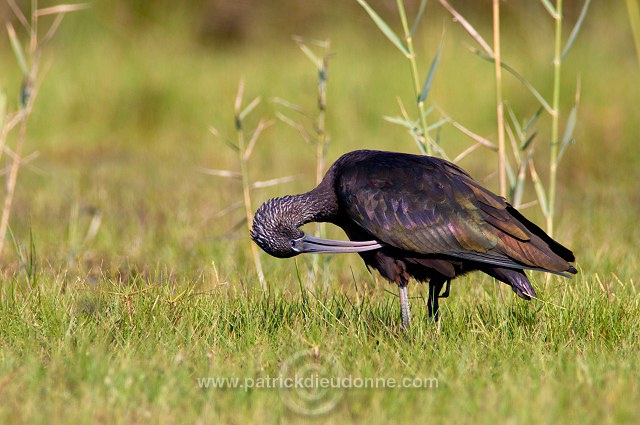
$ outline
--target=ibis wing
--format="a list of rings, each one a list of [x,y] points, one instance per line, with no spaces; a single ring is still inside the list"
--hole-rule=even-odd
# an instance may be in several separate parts
[[[351,220],[384,243],[402,249],[425,254],[441,254],[508,267],[523,267],[547,269],[561,272],[567,270],[569,264],[562,258],[555,254],[546,242],[528,228],[528,224],[543,232],[527,220],[523,222],[511,213],[512,207],[502,198],[483,188],[460,168],[448,162],[436,158],[415,156],[410,159],[401,158],[357,163],[343,171],[337,183],[341,201]]]

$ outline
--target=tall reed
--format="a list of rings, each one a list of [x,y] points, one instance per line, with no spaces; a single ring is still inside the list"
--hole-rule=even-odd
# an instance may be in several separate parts
[[[313,65],[317,76],[317,86],[316,111],[309,111],[294,103],[280,98],[274,98],[272,102],[283,106],[300,117],[293,119],[280,112],[275,112],[278,118],[298,131],[305,142],[314,147],[316,159],[315,178],[316,185],[320,184],[324,176],[326,165],[327,150],[330,142],[326,121],[327,111],[327,87],[329,76],[329,60],[331,56],[329,40],[313,40],[306,42],[302,37],[294,36],[294,41]],[[315,255],[312,259],[312,275],[318,278],[321,262],[326,261],[326,257]],[[315,236],[324,237],[326,233],[326,223],[316,223]],[[321,50],[319,56],[311,46]]]
[[[430,110],[426,108],[426,102],[440,57],[442,45],[432,62],[423,84],[420,84],[421,77],[419,72],[413,39],[426,8],[427,0],[422,0],[416,17],[412,26],[410,28],[405,6],[403,0],[396,0],[397,8],[403,31],[402,39],[391,27],[365,0],[357,0],[383,34],[387,37],[409,62],[411,74],[411,82],[415,95],[415,103],[418,119],[410,119],[401,105],[404,117],[389,119],[389,121],[399,124],[408,128],[422,153],[429,155],[436,153],[446,158],[446,154],[430,135],[430,130],[438,127],[444,123],[440,122],[435,126],[430,127],[427,122],[427,116]]]
[[[26,141],[28,124],[38,92],[41,58],[44,50],[57,31],[66,14],[87,8],[88,4],[60,5],[43,8],[39,8],[37,0],[31,0],[29,17],[23,12],[14,0],[7,0],[8,5],[28,36],[28,45],[25,49],[16,30],[10,21],[5,24],[10,43],[17,63],[22,75],[19,100],[15,110],[9,110],[7,103],[7,97],[5,93],[0,93],[0,159],[5,152],[11,161],[6,181],[6,187],[0,220],[0,256],[3,252],[12,209],[18,175],[20,168],[27,160],[23,155],[24,146]],[[47,16],[53,16],[54,20],[48,27],[43,37],[40,37],[39,27],[41,19]]]
[[[226,214],[240,208],[244,209],[244,216],[234,229],[244,224],[247,231],[246,236],[252,226],[253,218],[252,191],[256,189],[268,187],[293,180],[291,176],[252,182],[249,171],[249,161],[257,142],[265,130],[272,125],[271,121],[260,119],[254,130],[248,133],[245,129],[245,120],[261,102],[260,96],[255,98],[245,105],[244,100],[245,83],[241,78],[234,103],[234,113],[236,136],[235,142],[222,136],[215,127],[210,127],[210,132],[216,137],[222,140],[226,145],[237,153],[239,171],[204,168],[200,170],[207,174],[234,180],[239,180],[241,184],[242,200],[221,211],[220,215]],[[250,247],[256,272],[261,286],[264,291],[268,289],[260,258],[260,254],[256,245],[250,242]]]
[[[567,117],[563,136],[560,140],[560,121],[561,114],[560,105],[562,65],[564,59],[573,44],[585,18],[591,0],[586,0],[579,16],[563,48],[563,7],[562,0],[556,0],[555,6],[550,0],[539,0],[554,21],[554,38],[552,68],[553,81],[551,102],[547,101],[534,86],[502,59],[500,49],[500,17],[499,0],[493,0],[493,24],[494,46],[492,50],[471,23],[466,19],[446,0],[438,0],[442,5],[480,46],[475,52],[481,57],[493,63],[495,72],[496,103],[498,134],[498,164],[501,194],[517,204],[521,199],[527,168],[535,189],[538,202],[545,217],[547,232],[553,236],[557,196],[557,176],[559,164],[565,150],[571,141],[576,121],[579,102],[579,80],[576,84],[576,92],[574,104]],[[541,110],[532,117],[526,125],[519,122],[514,112],[510,110],[510,123],[504,123],[504,100],[502,96],[502,68],[523,84],[542,106]],[[543,109],[548,113],[551,123],[550,145],[547,163],[549,178],[546,189],[536,170],[533,155],[535,132],[529,137],[527,133],[538,118]],[[513,148],[512,160],[515,164],[515,171],[506,155],[504,134],[506,130]],[[509,189],[507,194],[506,179],[509,178]]]
[[[495,82],[496,102],[496,112],[498,136],[498,160],[499,188],[501,196],[505,197],[507,193],[506,172],[505,134],[504,117],[504,107],[502,91],[502,70],[500,65],[501,61],[500,26],[500,0],[493,0],[493,43]]]

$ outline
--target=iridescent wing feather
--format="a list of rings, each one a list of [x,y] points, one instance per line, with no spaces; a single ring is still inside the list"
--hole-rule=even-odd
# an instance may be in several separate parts
[[[372,160],[357,162],[342,171],[336,184],[339,198],[350,219],[381,242],[405,250],[423,254],[442,254],[457,258],[504,267],[537,269],[561,273],[572,269],[568,262],[573,260],[573,255],[570,251],[551,239],[538,227],[523,217],[502,198],[483,188],[465,172],[454,164],[433,157],[406,155],[401,157],[382,154]]]

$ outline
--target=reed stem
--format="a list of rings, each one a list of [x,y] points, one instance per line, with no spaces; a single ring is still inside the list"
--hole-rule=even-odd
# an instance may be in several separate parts
[[[638,0],[626,0],[627,9],[628,13],[636,50],[637,58],[640,62],[640,9]]]
[[[323,44],[325,54],[319,63],[320,67],[318,70],[318,97],[317,102],[318,112],[316,120],[316,185],[320,184],[324,176],[325,168],[326,153],[329,140],[326,129],[327,86],[328,76],[328,66],[330,50],[330,43],[328,39]],[[321,263],[325,264],[326,262],[322,260],[320,255],[314,255],[312,267],[314,276],[318,277]],[[322,238],[326,237],[326,223],[316,223],[316,236]]]
[[[562,0],[556,0],[555,31],[554,55],[553,64],[554,74],[553,85],[552,115],[550,157],[549,170],[549,191],[546,215],[547,229],[547,233],[552,237],[554,230],[554,220],[556,204],[557,175],[559,143],[559,113],[560,91],[562,56],[562,32],[563,10]]]
[[[504,107],[502,89],[501,55],[500,40],[500,0],[493,0],[493,46],[494,58],[495,80],[496,102],[496,109],[498,133],[498,157],[499,185],[500,195],[506,198],[507,192],[506,169],[505,135],[504,116]]]
[[[416,56],[413,44],[413,39],[409,27],[403,0],[396,0],[403,28],[405,39],[409,53],[410,54],[406,56],[410,63],[414,87],[415,98],[419,115],[420,129],[423,140],[421,148],[424,154],[432,155],[432,148],[429,139],[428,126],[426,118],[424,101],[420,100],[421,89],[420,78],[417,65]]]
[[[253,219],[253,212],[251,198],[251,186],[248,173],[248,157],[242,119],[243,119],[240,109],[244,84],[241,81],[235,107],[235,115],[238,150],[243,196],[243,200],[245,211],[245,215],[247,226],[250,229]],[[264,292],[268,290],[262,267],[258,249],[253,242],[250,245],[254,263],[260,284]]]

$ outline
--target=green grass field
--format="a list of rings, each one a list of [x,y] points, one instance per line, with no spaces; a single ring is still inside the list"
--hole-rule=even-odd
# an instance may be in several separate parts
[[[28,130],[25,152],[39,155],[20,169],[9,239],[0,262],[0,423],[299,423],[327,421],[365,423],[638,423],[640,419],[640,303],[637,248],[640,205],[637,133],[640,71],[624,5],[594,1],[581,32],[563,67],[562,107],[568,114],[579,73],[582,93],[575,138],[560,166],[556,238],[575,252],[580,273],[572,279],[529,273],[541,299],[526,303],[486,276],[474,273],[453,282],[451,297],[443,301],[441,322],[436,326],[426,320],[426,286],[410,285],[413,326],[402,335],[396,288],[368,272],[357,255],[322,258],[320,274],[311,279],[312,258],[280,260],[261,255],[269,291],[263,294],[254,270],[246,227],[233,230],[242,213],[218,214],[242,198],[240,183],[201,173],[202,168],[237,170],[235,153],[208,132],[210,126],[234,138],[233,102],[240,77],[246,80],[246,99],[261,96],[262,102],[246,121],[253,128],[261,117],[275,121],[259,141],[248,167],[253,182],[293,174],[295,181],[253,192],[254,209],[268,197],[305,191],[314,186],[314,148],[304,143],[296,131],[273,117],[282,108],[269,100],[278,96],[314,110],[317,74],[280,21],[259,21],[242,44],[202,40],[190,10],[131,16],[127,7],[103,1],[67,17],[43,58],[45,72]],[[413,141],[402,129],[384,121],[382,115],[398,115],[397,95],[410,105],[409,67],[358,7],[335,11],[324,5],[315,25],[292,25],[297,35],[332,39],[328,97],[329,163],[346,151],[365,148],[418,152]],[[492,140],[496,138],[493,66],[468,52],[469,38],[431,1],[424,26],[416,40],[422,71],[427,69],[446,27],[444,48],[430,97],[457,121]],[[542,7],[522,9],[510,3],[504,21],[503,55],[549,98],[551,91],[552,26]],[[353,388],[314,393],[256,386],[296,366],[352,379],[417,380],[428,388]],[[6,36],[0,42],[0,87],[14,106],[20,74]],[[496,190],[495,154],[478,150],[459,163],[487,187]],[[506,76],[505,97],[521,114],[531,116],[539,106],[517,81]],[[471,142],[451,126],[444,126],[440,143],[454,156]],[[205,378],[238,378],[243,387],[203,388]],[[548,120],[541,122],[536,156],[547,154]],[[541,225],[544,219],[536,205],[522,211]],[[535,193],[529,184],[524,198],[534,201]],[[490,40],[489,24],[480,27]],[[330,228],[333,238],[345,236]]]

